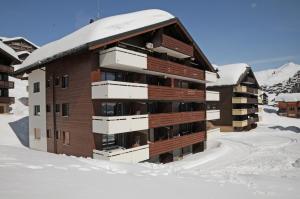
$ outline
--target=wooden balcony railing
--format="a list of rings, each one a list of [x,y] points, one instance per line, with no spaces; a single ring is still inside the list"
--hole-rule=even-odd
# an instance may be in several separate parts
[[[205,120],[205,112],[203,111],[195,111],[191,112],[184,112],[168,113],[150,114],[149,117],[149,128],[154,128],[158,127],[174,125],[179,124],[188,123]]]
[[[204,71],[202,70],[187,66],[166,60],[164,60],[157,58],[149,56],[147,58],[147,69],[151,71],[159,72],[168,74],[186,77],[195,79],[200,80],[204,80],[205,76],[204,75]]]
[[[250,104],[257,104],[258,103],[258,99],[256,98],[247,98],[247,103]]]
[[[0,81],[0,88],[7,88],[11,89],[14,88],[14,82],[10,81]]]
[[[14,72],[14,68],[13,67],[0,64],[0,72],[7,73],[13,73]]]
[[[163,34],[161,34],[160,43],[161,41],[160,46],[176,51],[191,57],[193,57],[193,46],[176,39],[170,36]]]
[[[13,97],[1,97],[0,95],[0,103],[12,104],[15,103],[15,98]]]
[[[178,88],[174,88],[163,86],[159,86],[149,85],[148,88],[148,99],[151,100],[174,100],[193,101],[204,101],[205,99],[205,95],[203,90],[189,89]]]
[[[187,135],[179,136],[166,140],[159,141],[153,142],[149,144],[149,149],[150,157],[164,153],[171,151],[175,149],[181,148],[194,144],[204,141],[205,141],[205,132],[196,132],[198,133],[194,133]]]
[[[258,112],[258,108],[251,108],[247,109],[247,114],[252,114]]]

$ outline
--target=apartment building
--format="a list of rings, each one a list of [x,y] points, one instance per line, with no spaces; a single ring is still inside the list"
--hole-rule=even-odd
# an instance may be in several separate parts
[[[9,90],[13,88],[14,88],[14,82],[10,81],[9,80],[9,76],[13,74],[14,70],[14,69],[11,64],[15,64],[20,63],[20,61],[15,51],[1,41],[0,42],[0,114],[7,113],[10,111],[9,106],[14,103],[14,98],[9,96]]]
[[[300,93],[280,93],[275,99],[275,100],[278,104],[277,105],[279,109],[278,110],[278,114],[282,116],[284,116],[298,118],[300,117]]]
[[[217,82],[213,83],[209,83],[207,89],[214,91],[218,91],[220,94],[220,100],[216,102],[206,102],[211,106],[215,107],[220,110],[220,119],[212,121],[212,124],[216,127],[220,127],[222,132],[233,131],[239,131],[248,130],[256,127],[259,120],[258,115],[258,93],[259,85],[250,66],[246,64],[232,64],[218,67],[218,73],[220,77]]]
[[[206,125],[207,119],[211,113],[206,111],[206,98],[216,98],[217,93],[206,93],[206,83],[216,81],[217,77],[215,70],[179,20],[169,13],[159,10],[145,10],[116,16],[98,20],[61,39],[48,44],[34,51],[24,62],[16,74],[28,73],[29,81],[29,117],[30,147],[39,150],[78,156],[91,157],[99,159],[129,162],[136,162],[147,161],[164,163],[179,159],[188,154],[204,151],[206,144]]]

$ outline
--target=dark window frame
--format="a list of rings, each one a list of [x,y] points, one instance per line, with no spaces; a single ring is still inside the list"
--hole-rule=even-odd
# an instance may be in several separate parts
[[[34,105],[34,116],[40,116],[40,105]]]
[[[61,88],[68,88],[69,86],[69,75],[65,74],[67,75],[63,75],[61,79]]]
[[[33,85],[33,93],[39,93],[40,91],[40,82],[34,82]]]
[[[63,117],[69,117],[70,108],[69,103],[63,103],[62,106],[62,111],[61,112]]]

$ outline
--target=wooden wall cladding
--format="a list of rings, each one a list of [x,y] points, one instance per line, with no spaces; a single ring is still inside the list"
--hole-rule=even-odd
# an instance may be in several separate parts
[[[205,132],[198,132],[189,135],[179,136],[168,140],[164,140],[155,142],[149,144],[149,149],[150,157],[171,151],[175,149],[181,148],[194,144],[204,141],[205,141]]]

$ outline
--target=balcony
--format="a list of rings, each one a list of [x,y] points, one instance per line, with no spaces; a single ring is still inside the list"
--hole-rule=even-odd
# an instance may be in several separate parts
[[[4,97],[0,96],[0,103],[11,104],[15,103],[15,98],[13,97]]]
[[[191,78],[199,80],[204,80],[204,71],[199,69],[187,66],[166,60],[160,59],[153,57],[148,56],[147,60],[147,64],[148,70],[163,73],[173,75],[181,76],[189,78]]]
[[[197,121],[201,121],[205,120],[205,112],[203,111],[195,111],[191,112],[186,112],[168,113],[150,114],[149,117],[149,128],[154,128],[164,126],[169,126],[179,124],[196,122]]]
[[[143,130],[148,129],[149,127],[148,115],[146,113],[145,115],[141,115],[121,116],[111,116],[107,117],[103,116],[93,116],[92,127],[94,133],[109,134],[116,134],[129,132]]]
[[[242,109],[232,109],[232,115],[245,115],[252,114],[258,112],[258,109],[256,108],[250,108],[246,109],[248,108],[244,108]]]
[[[193,46],[176,39],[170,36],[163,34],[158,34],[153,41],[153,50],[160,53],[166,53],[170,56],[182,59],[184,58],[193,57],[194,55],[194,51]]]
[[[187,134],[189,135],[177,136],[177,137],[165,140],[153,142],[149,144],[149,148],[150,156],[151,157],[164,153],[171,151],[175,149],[181,148],[194,144],[204,141],[205,141],[206,137],[206,133],[204,132],[196,132],[198,133]]]
[[[243,120],[241,121],[233,121],[232,123],[233,127],[239,127],[239,128],[243,127],[248,126],[248,120]]]
[[[217,73],[214,73],[209,71],[205,71],[205,81],[208,82],[216,82],[217,80]]]
[[[232,99],[232,103],[235,104],[257,104],[258,102],[257,98],[253,98],[241,97],[233,97]]]
[[[243,83],[248,84],[256,84],[256,80],[254,78],[247,76],[249,77],[245,77],[247,78],[243,81]]]
[[[219,92],[215,91],[206,91],[206,101],[219,101],[220,99],[220,97]]]
[[[92,99],[148,99],[148,84],[131,83],[115,81],[99,81],[101,82],[96,82],[92,83]]]
[[[220,119],[220,110],[207,110],[206,113],[206,119],[209,120],[215,120]]]
[[[244,93],[252,94],[257,95],[258,93],[258,89],[253,88],[245,86],[244,86],[238,85],[240,86],[236,86],[233,88],[233,92]]]
[[[174,100],[193,101],[204,101],[204,91],[200,90],[192,89],[174,88],[163,86],[157,86],[149,85],[148,88],[148,94],[149,100]]]
[[[14,82],[10,81],[0,81],[0,88],[4,88],[13,89],[14,87]]]
[[[14,72],[14,68],[13,67],[0,64],[0,72],[6,73],[10,73],[10,74]]]
[[[101,51],[100,54],[100,67],[116,69],[121,70],[134,71],[139,70],[143,70],[147,69],[147,55],[145,54],[130,50],[118,47],[114,47]]]
[[[101,151],[94,149],[93,152],[93,157],[94,159],[107,160],[115,161],[119,162],[136,163],[150,159],[149,158],[149,145],[142,145],[144,146],[140,146],[128,149],[125,149],[121,147],[115,148],[116,149],[106,150]]]

